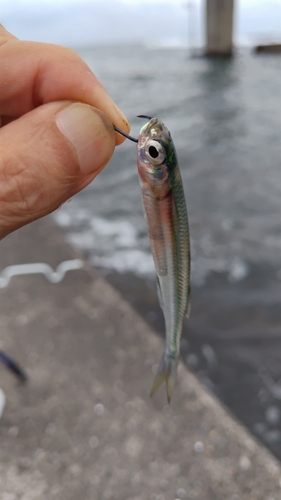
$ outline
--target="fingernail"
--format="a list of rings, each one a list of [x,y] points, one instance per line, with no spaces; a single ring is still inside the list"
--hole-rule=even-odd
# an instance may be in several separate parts
[[[104,113],[88,105],[80,103],[72,103],[58,112],[55,118],[56,123],[59,129],[62,133],[75,147],[78,159],[79,165],[83,175],[89,175],[100,170],[109,160],[113,152],[115,143],[114,138],[114,130],[110,121]]]
[[[107,93],[104,87],[103,87],[101,83],[98,87],[95,87],[95,96],[99,101],[102,105],[102,109],[111,120],[114,125],[128,133],[130,129],[129,123],[126,117]]]
[[[120,109],[119,108],[114,102],[113,105],[114,103],[114,107],[116,111],[119,116],[119,120],[120,118],[126,128],[130,128],[129,123],[127,119]]]

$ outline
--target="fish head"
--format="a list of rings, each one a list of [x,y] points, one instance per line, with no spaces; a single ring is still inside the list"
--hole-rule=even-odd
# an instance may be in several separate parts
[[[146,187],[158,198],[165,197],[170,188],[169,177],[177,163],[175,148],[169,131],[162,121],[157,118],[152,118],[149,122],[144,125],[140,131],[137,148],[138,158],[138,168],[142,187]]]

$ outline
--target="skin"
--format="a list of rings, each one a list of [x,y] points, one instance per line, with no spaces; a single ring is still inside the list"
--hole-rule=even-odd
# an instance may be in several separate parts
[[[114,133],[113,124],[128,134],[130,128],[127,120],[111,99],[102,85],[88,67],[75,52],[67,48],[49,44],[20,41],[0,25],[0,114],[1,118],[0,139],[0,239],[16,229],[55,210],[68,199],[89,184],[104,167],[111,157],[116,146],[125,140],[121,135]],[[78,119],[74,129],[65,128],[61,112],[70,110]]]

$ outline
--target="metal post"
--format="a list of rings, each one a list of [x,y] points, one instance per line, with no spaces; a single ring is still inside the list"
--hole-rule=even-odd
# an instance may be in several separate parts
[[[233,53],[233,45],[232,41],[233,33],[233,22],[234,0],[206,0],[206,56],[231,56]]]

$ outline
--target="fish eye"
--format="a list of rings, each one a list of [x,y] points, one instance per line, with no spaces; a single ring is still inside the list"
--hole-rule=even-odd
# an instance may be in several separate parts
[[[158,141],[154,140],[148,140],[145,146],[145,153],[147,160],[148,160],[153,164],[158,165],[162,163],[165,159],[166,156],[164,148]]]

